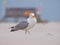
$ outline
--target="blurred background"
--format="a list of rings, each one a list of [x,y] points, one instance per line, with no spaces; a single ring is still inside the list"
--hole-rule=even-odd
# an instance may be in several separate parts
[[[0,45],[60,45],[60,0],[0,0]],[[29,30],[31,34],[30,36],[28,33],[26,35],[25,32],[21,30],[14,32],[9,32],[11,31],[10,27],[13,26],[14,26],[20,22],[20,21],[25,20],[29,17],[28,16],[24,16],[24,12],[28,11],[33,12],[34,12],[38,22],[40,23],[38,23],[31,29],[29,29]],[[44,23],[45,22],[49,22],[48,23]],[[40,22],[44,22],[42,23]]]
[[[4,21],[7,22],[5,21],[10,22],[18,22],[22,20],[27,19],[29,17],[25,17],[23,13],[26,11],[30,11],[35,13],[36,15],[36,19],[37,17],[38,22],[43,21],[60,21],[60,0],[0,0],[0,22]]]

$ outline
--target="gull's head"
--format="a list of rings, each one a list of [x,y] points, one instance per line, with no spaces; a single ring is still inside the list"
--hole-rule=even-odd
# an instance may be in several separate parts
[[[27,11],[29,12],[25,12],[24,15],[30,17],[26,20],[29,22],[33,22],[36,23],[37,21],[36,16],[35,18],[35,13],[31,12]]]
[[[29,11],[28,12],[24,12],[25,17],[26,16],[29,16],[29,18],[35,18],[35,14]]]
[[[30,13],[29,17],[31,18],[35,18],[35,14],[34,13]]]

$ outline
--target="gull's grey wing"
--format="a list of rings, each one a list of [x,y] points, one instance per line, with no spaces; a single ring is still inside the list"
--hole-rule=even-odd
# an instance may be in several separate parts
[[[27,27],[28,27],[28,22],[27,21],[23,21],[21,22],[15,26],[15,30],[24,29]]]

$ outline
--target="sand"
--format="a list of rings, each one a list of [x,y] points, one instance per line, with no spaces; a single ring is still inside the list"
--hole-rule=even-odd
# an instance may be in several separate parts
[[[25,31],[19,30],[20,31],[10,32],[9,26],[10,27],[17,24],[18,23],[10,23],[12,22],[8,23],[3,23],[5,22],[1,23],[0,24],[0,45],[60,45],[60,22],[54,22],[42,23],[44,24],[40,23],[36,24],[36,26],[34,28],[30,29],[30,34],[27,33],[26,35],[24,32]]]

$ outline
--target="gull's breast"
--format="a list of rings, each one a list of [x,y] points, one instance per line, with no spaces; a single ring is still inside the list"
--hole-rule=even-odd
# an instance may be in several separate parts
[[[37,21],[35,20],[37,19],[28,19],[28,22],[29,24],[27,28],[30,29],[34,27]]]

